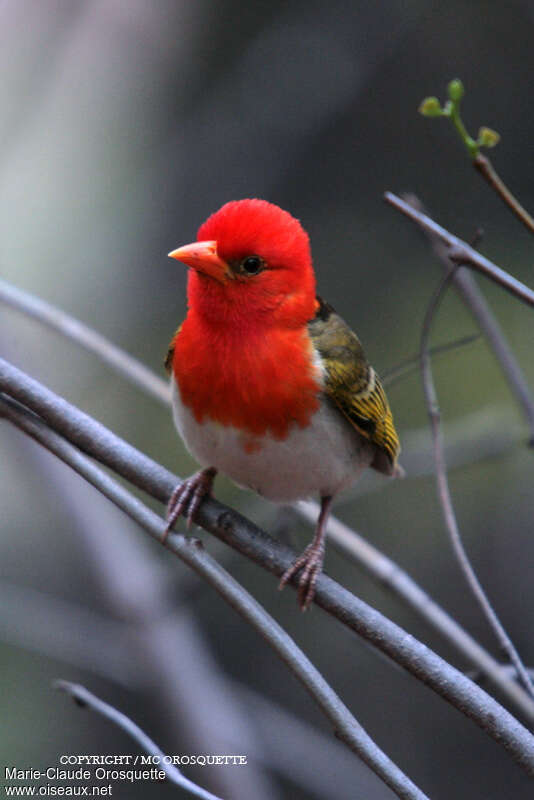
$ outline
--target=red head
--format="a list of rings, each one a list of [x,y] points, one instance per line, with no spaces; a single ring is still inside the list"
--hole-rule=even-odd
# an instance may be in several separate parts
[[[179,248],[169,254],[191,268],[188,284],[188,298],[191,311],[213,324],[230,323],[240,327],[244,325],[298,327],[303,325],[313,316],[315,307],[315,283],[308,235],[296,219],[275,205],[259,199],[245,199],[227,203],[205,221],[198,231],[196,243]]]

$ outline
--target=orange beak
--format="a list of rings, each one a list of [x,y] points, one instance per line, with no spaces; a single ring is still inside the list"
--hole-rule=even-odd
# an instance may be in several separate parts
[[[228,264],[217,255],[217,241],[202,241],[183,246],[176,249],[169,253],[169,257],[176,259],[199,272],[204,274],[218,281],[223,284],[229,279],[233,278],[233,275]]]

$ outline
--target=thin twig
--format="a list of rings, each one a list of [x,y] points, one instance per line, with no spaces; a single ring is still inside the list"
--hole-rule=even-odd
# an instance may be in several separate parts
[[[95,696],[83,686],[63,680],[55,680],[53,687],[68,694],[81,706],[86,706],[108,719],[127,733],[149,755],[153,757],[158,770],[163,770],[168,780],[180,787],[190,794],[203,800],[221,800],[221,798],[211,793],[189,780],[172,764],[170,760],[150,737],[132,720],[119,710]]]
[[[328,536],[345,552],[350,551],[352,559],[365,569],[369,575],[394,593],[416,613],[432,625],[462,655],[476,668],[485,674],[494,686],[500,689],[509,702],[515,705],[527,719],[534,723],[534,703],[518,684],[503,675],[497,662],[457,623],[426,594],[400,566],[387,557],[357,533],[353,536],[349,547],[347,541],[351,533],[347,526],[332,516]],[[167,383],[150,370],[91,329],[87,329],[89,336],[76,337],[77,321],[49,304],[45,304],[47,313],[43,315],[38,312],[41,307],[39,299],[4,282],[0,282],[0,299],[22,312],[51,326],[64,335],[87,347],[100,358],[114,367],[121,362],[120,358],[107,358],[110,351],[125,357],[120,365],[122,374],[133,383],[165,404],[170,407],[170,394]],[[309,519],[300,502],[292,506],[300,516]],[[73,321],[74,325],[50,324],[65,318]],[[130,370],[129,366],[132,361],[141,369]]]
[[[479,152],[472,160],[473,165],[495,191],[507,206],[532,234],[534,232],[534,219],[519,202],[502,180],[495,170],[489,158]]]
[[[483,256],[466,243],[446,230],[425,214],[415,209],[408,203],[390,192],[385,192],[384,197],[385,201],[394,207],[421,227],[434,234],[450,248],[448,255],[453,262],[472,267],[488,277],[513,295],[529,305],[534,307],[534,291]]]
[[[199,541],[174,533],[165,538],[166,522],[162,519],[47,426],[34,414],[25,410],[17,403],[4,397],[0,399],[1,412],[11,421],[68,464],[133,519],[158,542],[165,542],[165,547],[176,555],[212,586],[242,617],[258,631],[304,686],[334,727],[337,736],[355,753],[401,798],[423,800],[427,798],[372,740],[318,671],[291,638],[252,596],[204,550]],[[508,714],[515,727],[512,736],[512,751],[525,768],[534,774],[534,738]],[[525,735],[532,739],[532,759],[524,745],[518,749],[518,745]],[[507,714],[495,703],[502,713]]]
[[[381,382],[384,387],[390,387],[407,376],[419,370],[420,364],[420,356],[416,355],[401,362],[395,366],[387,370],[381,372],[380,377]],[[453,351],[461,349],[475,342],[480,339],[480,333],[465,336],[455,340],[431,348],[431,354],[433,358],[447,354]]]
[[[447,478],[446,468],[438,402],[432,374],[431,361],[428,351],[428,345],[434,316],[448,287],[452,281],[455,271],[462,267],[458,265],[452,267],[448,274],[443,278],[430,303],[424,320],[421,337],[421,364],[425,397],[431,425],[434,447],[434,453],[438,493],[446,525],[455,555],[471,590],[496,636],[500,646],[507,655],[514,666],[521,682],[530,695],[534,697],[534,686],[514,646],[499,620],[473,569],[463,545],[453,505]]]
[[[517,401],[522,408],[530,429],[529,445],[534,447],[534,401],[523,372],[502,331],[498,322],[493,314],[477,284],[474,276],[467,270],[456,270],[453,277],[453,282],[465,304],[472,314],[491,347]],[[422,230],[447,273],[453,263],[449,257],[449,250],[442,240],[429,230]],[[420,200],[414,195],[408,195],[403,197],[415,210],[425,212],[424,207]]]
[[[176,483],[174,476],[90,418],[0,358],[0,389],[14,397],[44,418],[56,431],[50,430],[37,418],[6,397],[2,403],[2,411],[12,421],[53,451],[105,492],[131,516],[150,530],[153,537],[161,539],[165,523],[70,447],[55,431],[67,436],[73,443],[159,500],[167,501]],[[315,603],[367,640],[465,714],[510,752],[529,774],[534,774],[534,737],[497,702],[427,647],[323,573],[318,577]],[[283,574],[295,558],[295,552],[274,539],[241,515],[213,499],[207,499],[197,513],[198,524],[279,577]],[[204,562],[205,553],[180,536],[171,535],[166,546],[197,570],[208,570],[204,576],[216,585],[221,593],[225,592],[228,577],[220,578],[220,568],[214,561]],[[264,610],[250,599],[254,609],[265,615]],[[237,584],[238,598],[244,591]]]

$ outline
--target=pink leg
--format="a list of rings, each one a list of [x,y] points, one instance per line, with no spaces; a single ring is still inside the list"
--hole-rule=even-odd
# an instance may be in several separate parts
[[[323,566],[325,547],[326,527],[332,503],[334,497],[328,496],[321,498],[321,510],[318,520],[315,534],[312,541],[283,575],[279,585],[279,590],[283,588],[298,571],[303,569],[298,581],[298,600],[301,610],[305,611],[313,601],[316,581],[322,570]]]
[[[204,498],[211,493],[217,470],[213,468],[207,468],[196,473],[178,485],[173,492],[167,506],[167,525],[161,542],[165,542],[170,531],[181,514],[186,514],[188,530]]]

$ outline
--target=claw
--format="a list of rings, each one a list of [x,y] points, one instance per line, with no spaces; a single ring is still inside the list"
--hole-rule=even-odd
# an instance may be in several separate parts
[[[324,543],[319,543],[314,541],[310,544],[288,569],[283,575],[280,581],[279,586],[280,591],[290,581],[295,574],[302,570],[298,583],[298,600],[301,610],[304,611],[308,609],[312,602],[315,594],[315,585],[318,577],[322,570],[324,558]]]
[[[330,495],[321,498],[321,509],[314,538],[304,551],[284,573],[279,584],[280,590],[302,569],[298,582],[298,602],[302,611],[307,610],[314,599],[316,582],[322,571],[324,559],[326,530],[327,523],[333,499]]]
[[[173,526],[180,515],[185,514],[187,521],[187,529],[189,530],[196,514],[204,498],[211,494],[212,486],[217,472],[213,467],[199,471],[175,487],[167,506],[167,525],[163,534],[162,543],[164,544]]]

